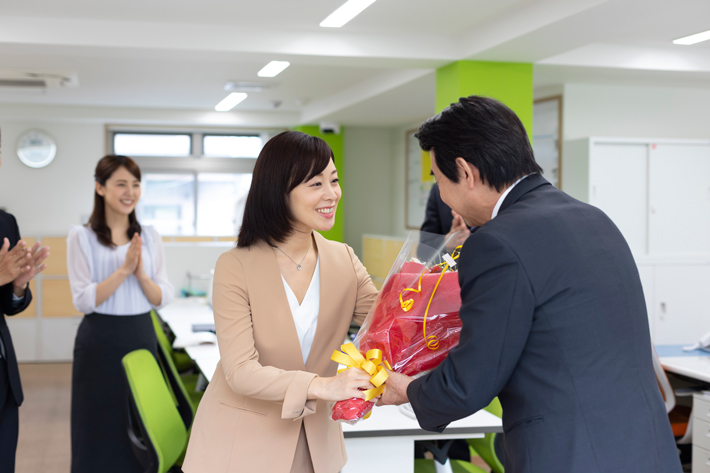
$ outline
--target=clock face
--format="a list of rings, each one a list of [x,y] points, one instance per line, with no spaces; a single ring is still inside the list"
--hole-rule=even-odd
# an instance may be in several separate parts
[[[17,148],[17,154],[20,160],[26,165],[33,168],[41,168],[46,166],[52,162],[56,154],[56,144],[54,140],[50,135],[43,131],[34,129],[23,133],[20,137]]]

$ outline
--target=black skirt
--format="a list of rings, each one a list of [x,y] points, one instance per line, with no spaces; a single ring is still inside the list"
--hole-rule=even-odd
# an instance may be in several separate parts
[[[150,313],[130,316],[116,316],[93,313],[85,316],[78,329],[74,350],[71,409],[71,446],[72,450],[71,473],[140,473],[144,471],[135,457],[128,438],[128,387],[123,370],[122,359],[129,352],[139,349],[147,349],[156,356],[157,341]]]

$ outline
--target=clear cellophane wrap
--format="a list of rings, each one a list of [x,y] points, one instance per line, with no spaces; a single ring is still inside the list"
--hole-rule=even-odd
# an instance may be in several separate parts
[[[376,300],[354,341],[355,348],[363,355],[374,350],[380,350],[382,364],[396,372],[411,376],[419,375],[438,366],[458,343],[462,325],[459,316],[461,304],[457,267],[459,246],[451,251],[446,250],[446,237],[419,232],[409,235],[388,275]],[[332,419],[353,424],[368,417],[374,405],[373,401],[354,398],[335,403],[332,410]]]

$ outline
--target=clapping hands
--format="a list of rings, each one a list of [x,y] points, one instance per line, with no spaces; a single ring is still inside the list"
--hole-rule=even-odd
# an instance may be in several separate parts
[[[142,262],[142,240],[139,234],[136,232],[131,239],[130,245],[127,251],[126,257],[123,266],[124,271],[128,275],[133,274],[140,280],[144,274]]]
[[[9,248],[10,244],[8,239],[4,238],[2,246],[0,249],[0,285],[5,285],[12,281],[15,289],[23,289],[32,278],[45,269],[46,265],[42,264],[45,259],[49,256],[49,247],[40,248],[41,244],[38,242],[32,248],[28,248],[26,243],[20,240],[11,251]]]

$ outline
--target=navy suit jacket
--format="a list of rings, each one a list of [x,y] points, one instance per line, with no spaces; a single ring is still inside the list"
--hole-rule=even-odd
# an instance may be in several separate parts
[[[645,302],[637,268],[626,241],[611,220],[599,209],[578,201],[552,186],[537,173],[520,182],[505,199],[497,217],[478,228],[464,244],[458,266],[462,303],[460,314],[463,324],[460,343],[437,369],[409,384],[408,396],[422,428],[441,432],[449,423],[483,409],[498,395],[503,408],[506,473],[539,472],[681,472],[681,467],[664,404],[653,372],[651,345]]]
[[[13,344],[7,324],[4,316],[0,316],[0,338],[5,349],[10,388],[18,405],[21,405],[23,398],[23,394],[21,386],[18,366]],[[25,295],[23,300],[19,306],[15,307],[13,303],[13,284],[9,283],[0,287],[0,309],[3,315],[14,315],[25,310],[32,300],[32,295],[28,285],[25,291]],[[0,247],[4,238],[8,238],[10,245],[10,249],[14,247],[20,239],[19,229],[15,219],[12,215],[0,210]],[[0,393],[0,399],[3,399],[7,393]]]
[[[434,184],[430,192],[426,207],[425,220],[421,227],[421,231],[441,235],[446,235],[451,229],[453,218],[450,207],[441,200],[438,184]]]

